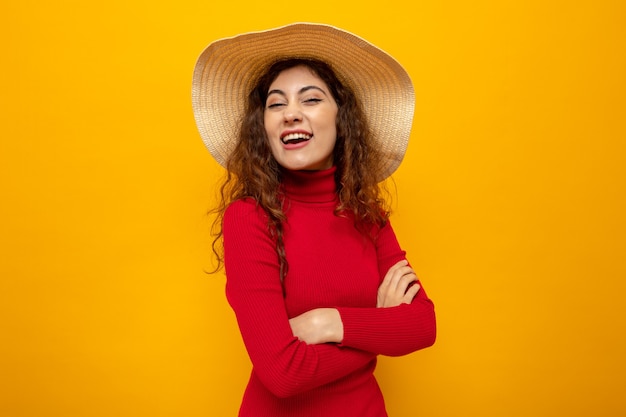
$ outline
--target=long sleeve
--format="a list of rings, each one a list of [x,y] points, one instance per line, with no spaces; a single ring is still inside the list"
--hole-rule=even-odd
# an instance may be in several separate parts
[[[374,360],[375,354],[331,344],[319,345],[308,345],[294,337],[290,326],[279,275],[279,266],[274,242],[269,233],[265,214],[252,200],[239,200],[230,205],[225,214],[223,228],[225,265],[227,278],[226,292],[227,298],[236,315],[243,340],[258,378],[276,397],[288,397],[337,380],[366,365]]]
[[[344,338],[341,345],[389,356],[398,356],[407,354],[430,346],[434,343],[436,335],[436,324],[434,306],[422,287],[411,304],[402,304],[396,307],[378,308],[338,307],[344,327]],[[400,247],[389,221],[380,231],[376,244],[379,272],[381,280],[392,265],[405,258],[405,253]]]

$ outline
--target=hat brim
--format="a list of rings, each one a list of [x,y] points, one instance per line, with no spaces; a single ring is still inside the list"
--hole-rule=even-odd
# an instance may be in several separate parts
[[[213,42],[199,56],[194,71],[192,89],[192,101],[195,119],[203,142],[217,162],[224,166],[237,141],[236,135],[248,96],[256,81],[273,62],[286,58],[311,58],[324,61],[331,66],[341,81],[351,87],[360,101],[371,128],[373,138],[385,160],[382,169],[385,178],[392,174],[399,166],[405,154],[411,130],[415,102],[414,89],[409,76],[402,66],[388,54],[360,37],[343,30],[328,25],[308,23],[296,23],[274,29],[243,34]]]

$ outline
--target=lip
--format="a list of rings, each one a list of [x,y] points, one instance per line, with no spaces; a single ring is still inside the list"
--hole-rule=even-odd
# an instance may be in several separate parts
[[[300,129],[289,129],[291,130],[286,130],[281,133],[279,137],[284,150],[295,150],[300,149],[308,145],[310,141],[313,137],[312,133],[306,130]],[[305,135],[309,138],[301,141],[289,142],[285,143],[284,138],[294,134],[299,134]]]
[[[283,149],[288,150],[295,150],[300,149],[307,146],[310,142],[310,140],[304,140],[304,141],[293,143],[282,143],[282,140],[281,142]]]

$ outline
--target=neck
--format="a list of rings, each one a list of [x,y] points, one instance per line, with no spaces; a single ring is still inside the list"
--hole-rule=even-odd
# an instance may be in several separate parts
[[[286,196],[292,200],[313,203],[319,203],[336,202],[337,199],[335,177],[336,167],[332,167],[328,169],[315,171],[293,171],[283,170],[283,190]]]

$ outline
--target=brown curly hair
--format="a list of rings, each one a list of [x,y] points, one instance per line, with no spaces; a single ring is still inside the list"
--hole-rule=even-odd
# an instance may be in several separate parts
[[[379,183],[381,168],[379,163],[382,159],[373,143],[366,118],[357,97],[349,86],[342,83],[327,63],[313,59],[294,58],[275,61],[257,81],[248,98],[238,134],[238,141],[226,164],[227,173],[220,190],[220,201],[212,213],[216,214],[212,229],[214,237],[212,248],[218,262],[216,271],[223,267],[222,226],[224,213],[231,202],[245,198],[252,198],[268,215],[268,229],[276,242],[276,251],[280,265],[280,280],[284,279],[288,269],[283,239],[283,223],[285,219],[281,191],[282,170],[272,154],[264,126],[264,113],[269,87],[282,71],[299,66],[306,66],[327,85],[338,106],[336,122],[337,137],[333,158],[336,168],[335,179],[339,201],[335,211],[337,216],[350,211],[355,219],[355,225],[362,233],[371,235],[372,231],[384,225],[387,221],[389,213],[387,202],[382,196],[385,191]]]

